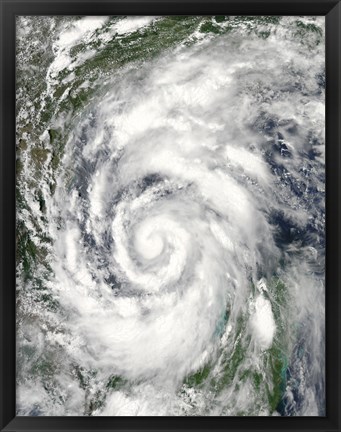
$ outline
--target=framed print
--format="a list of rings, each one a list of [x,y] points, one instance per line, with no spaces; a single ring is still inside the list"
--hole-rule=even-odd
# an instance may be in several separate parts
[[[340,100],[340,3],[336,1],[286,1],[148,2],[14,1],[1,0],[1,380],[1,431],[77,430],[307,430],[340,431]]]

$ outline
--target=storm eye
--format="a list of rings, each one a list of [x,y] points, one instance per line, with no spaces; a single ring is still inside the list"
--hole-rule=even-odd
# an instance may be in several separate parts
[[[152,173],[154,174],[150,174],[142,178],[142,179],[140,182],[141,187],[142,191],[151,186],[156,186],[164,180],[162,176],[161,175],[157,173]]]

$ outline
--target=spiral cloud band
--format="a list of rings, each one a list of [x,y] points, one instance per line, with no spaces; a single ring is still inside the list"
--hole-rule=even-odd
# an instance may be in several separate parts
[[[41,416],[58,413],[83,415],[85,407],[92,397],[91,415],[324,415],[324,266],[324,85],[322,79],[324,72],[323,46],[308,49],[291,34],[294,18],[287,17],[266,40],[239,32],[201,38],[190,44],[181,44],[145,62],[129,64],[105,77],[92,100],[74,117],[56,176],[56,188],[53,195],[46,199],[47,230],[53,242],[50,263],[53,275],[47,283],[47,289],[59,306],[59,324],[44,337],[59,350],[59,359],[68,365],[64,371],[58,368],[54,374],[55,386],[64,388],[64,404],[58,406],[51,395],[46,398],[50,402],[34,401]],[[162,18],[145,17],[139,22],[126,18],[116,23],[116,33],[133,32],[139,27],[151,25]],[[32,378],[31,384],[19,386],[19,411],[25,416],[31,412],[23,398],[38,378]],[[317,17],[313,24],[323,29],[323,22]],[[65,116],[53,120],[61,128]],[[57,60],[49,68],[56,71]]]

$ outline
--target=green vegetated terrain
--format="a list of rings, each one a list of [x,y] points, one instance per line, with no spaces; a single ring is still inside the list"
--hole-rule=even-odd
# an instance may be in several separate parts
[[[271,347],[258,354],[258,363],[249,354],[253,355],[253,351],[250,345],[251,339],[247,328],[249,317],[249,313],[240,314],[237,320],[235,330],[229,335],[229,348],[223,352],[219,376],[212,373],[214,365],[209,363],[195,373],[188,376],[184,382],[185,386],[199,389],[204,388],[212,389],[218,395],[231,386],[237,390],[243,385],[247,385],[254,397],[250,401],[252,406],[250,412],[239,412],[239,416],[252,415],[256,403],[258,409],[269,407],[269,413],[272,414],[277,408],[283,396],[286,386],[286,373],[291,350],[289,304],[291,300],[289,291],[281,279],[275,277],[269,282],[268,291],[265,295],[271,302],[272,310],[276,325],[276,333]]]

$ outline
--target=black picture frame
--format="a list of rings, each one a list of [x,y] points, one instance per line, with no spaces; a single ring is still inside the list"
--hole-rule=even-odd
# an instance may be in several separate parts
[[[341,3],[334,0],[226,0],[131,0],[102,0],[98,1],[64,0],[55,1],[41,0],[32,1],[0,0],[1,28],[1,105],[0,128],[1,134],[0,157],[1,164],[0,175],[0,300],[1,313],[0,326],[1,344],[0,367],[0,431],[119,431],[157,430],[168,431],[195,430],[206,431],[213,430],[244,431],[261,430],[302,431],[341,431],[341,361],[340,293],[341,285],[341,232],[340,228],[341,212],[340,182],[341,162],[340,140],[341,136]],[[16,357],[15,338],[16,334],[15,313],[15,131],[15,17],[19,15],[210,15],[215,14],[238,15],[324,15],[326,19],[326,336],[326,417],[113,417],[16,417],[15,372]]]

